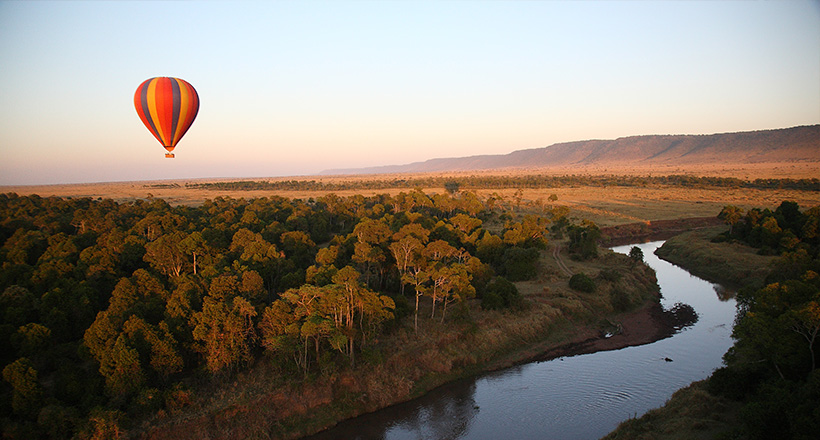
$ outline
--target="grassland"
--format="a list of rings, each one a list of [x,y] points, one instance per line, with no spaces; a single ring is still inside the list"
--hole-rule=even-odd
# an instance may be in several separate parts
[[[741,287],[746,284],[761,285],[764,281],[774,257],[759,255],[757,250],[739,243],[712,243],[711,239],[728,228],[716,227],[687,232],[668,239],[657,252],[658,256],[675,264],[684,267],[696,276],[715,282],[734,287]]]
[[[569,206],[573,218],[591,220],[603,227],[639,222],[685,218],[714,216],[728,203],[744,209],[753,207],[774,208],[784,200],[792,200],[805,207],[820,205],[820,192],[790,189],[765,189],[703,186],[689,187],[655,184],[636,186],[599,186],[577,185],[531,188],[520,188],[521,204],[535,211],[557,205]],[[251,198],[278,196],[303,199],[321,197],[331,191],[315,190],[220,190],[210,186],[196,186],[203,183],[224,182],[249,179],[189,179],[172,181],[119,182],[65,185],[15,186],[0,187],[0,192],[14,192],[21,195],[36,194],[41,196],[109,198],[119,202],[126,202],[138,199],[161,198],[173,205],[198,205],[206,200],[218,197]],[[700,167],[695,175],[731,177],[742,179],[775,178],[816,178],[816,168],[805,164],[769,164],[769,167],[721,168]],[[472,176],[529,176],[537,170],[408,175],[313,176],[278,178],[250,179],[263,181],[281,181],[292,180],[331,183],[350,182],[363,184],[375,180],[399,181],[425,177],[445,177],[455,179]],[[606,175],[615,177],[627,175],[624,170],[586,169],[551,170],[549,175],[560,176],[581,175],[594,177]],[[412,190],[412,186],[397,185],[386,189],[355,189],[332,191],[339,196],[387,194],[393,195]],[[511,201],[519,188],[509,187],[498,189],[469,189],[483,198],[495,195]],[[645,175],[661,175],[684,172],[687,176],[694,171],[671,168],[667,170],[648,170]],[[445,192],[443,187],[423,187],[423,191],[429,194]],[[638,168],[632,173],[639,176],[642,171]],[[549,201],[552,195],[557,196],[557,201]]]

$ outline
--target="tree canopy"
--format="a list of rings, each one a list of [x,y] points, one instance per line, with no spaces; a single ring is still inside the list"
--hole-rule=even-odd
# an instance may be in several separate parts
[[[90,438],[119,432],[118,422],[147,411],[179,408],[192,378],[226,378],[265,356],[285,374],[296,371],[307,374],[330,365],[353,365],[383,332],[400,324],[396,304],[415,303],[412,327],[421,333],[424,319],[447,320],[454,305],[489,292],[503,300],[497,306],[514,307],[521,301],[512,284],[494,275],[518,281],[535,275],[533,264],[547,240],[549,218],[529,216],[512,217],[494,233],[484,226],[495,209],[513,209],[496,198],[483,200],[450,184],[451,192],[430,196],[419,190],[389,195],[340,197],[334,194],[307,200],[266,197],[250,200],[218,197],[197,207],[173,206],[158,198],[118,204],[110,200],[86,198],[65,199],[0,194],[0,333],[3,382],[0,410],[5,434],[12,437]],[[418,316],[422,301],[430,306],[430,318]]]

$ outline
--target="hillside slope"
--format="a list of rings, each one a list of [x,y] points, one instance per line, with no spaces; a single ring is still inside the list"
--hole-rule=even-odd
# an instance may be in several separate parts
[[[646,166],[662,165],[695,166],[702,164],[724,163],[741,164],[797,162],[820,162],[820,124],[782,129],[706,135],[654,135],[625,137],[612,140],[590,140],[555,144],[548,147],[515,151],[505,155],[484,155],[456,158],[441,158],[408,164],[354,169],[323,170],[322,174],[359,174],[464,171],[510,168],[561,168],[577,166]]]

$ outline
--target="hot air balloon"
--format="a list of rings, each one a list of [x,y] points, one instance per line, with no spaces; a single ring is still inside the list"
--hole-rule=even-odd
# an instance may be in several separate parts
[[[187,82],[181,79],[169,77],[155,77],[144,81],[137,89],[134,96],[134,104],[137,112],[143,123],[167,151],[165,158],[174,158],[172,151],[190,127],[197,115],[199,107],[199,98],[195,89]]]

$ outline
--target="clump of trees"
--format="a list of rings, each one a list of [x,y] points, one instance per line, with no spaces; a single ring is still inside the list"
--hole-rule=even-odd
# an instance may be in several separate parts
[[[820,419],[816,410],[820,407],[820,374],[818,367],[820,325],[820,238],[817,233],[820,222],[820,206],[801,211],[797,203],[785,201],[774,211],[754,208],[745,213],[735,207],[727,206],[720,215],[731,227],[730,232],[718,239],[738,239],[767,253],[781,254],[763,286],[748,286],[738,293],[738,314],[732,335],[736,342],[724,357],[726,367],[716,370],[709,382],[710,391],[744,402],[742,413],[743,426],[738,434],[748,438],[813,438],[820,429]]]
[[[601,237],[601,230],[591,221],[584,219],[580,225],[570,225],[566,228],[570,240],[568,248],[572,258],[583,261],[598,257],[598,242]]]
[[[380,334],[403,324],[423,333],[426,320],[448,320],[454,307],[476,296],[489,309],[521,307],[521,298],[511,281],[526,279],[536,274],[538,251],[545,248],[549,219],[533,216],[513,216],[495,233],[483,228],[484,221],[503,205],[497,197],[481,201],[474,193],[454,191],[430,196],[419,190],[389,195],[340,197],[334,194],[307,200],[266,197],[250,200],[218,197],[198,207],[174,206],[158,199],[122,203],[92,198],[61,199],[0,193],[0,365],[2,372],[0,411],[5,436],[12,438],[112,438],[120,435],[127,420],[160,410],[174,412],[190,403],[196,380],[220,380],[244,369],[264,356],[284,373],[312,374],[326,367],[347,368],[362,362],[361,351],[373,349]]]

